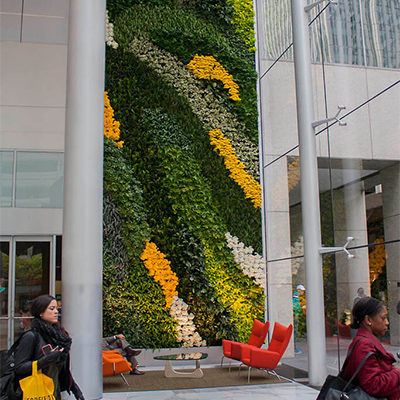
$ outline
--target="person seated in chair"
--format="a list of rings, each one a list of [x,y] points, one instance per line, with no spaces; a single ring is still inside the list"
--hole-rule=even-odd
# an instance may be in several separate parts
[[[135,356],[139,355],[142,351],[132,349],[129,343],[125,340],[125,336],[120,334],[102,339],[102,351],[116,350],[131,363],[132,368],[131,375],[143,375],[145,372],[138,370],[138,363]]]

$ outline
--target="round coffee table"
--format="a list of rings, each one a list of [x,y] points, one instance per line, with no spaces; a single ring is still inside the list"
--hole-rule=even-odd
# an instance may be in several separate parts
[[[198,352],[196,353],[187,353],[164,355],[152,357],[156,360],[160,360],[165,361],[165,368],[164,372],[166,378],[199,378],[203,377],[203,372],[200,367],[200,360],[204,359],[208,357],[207,353]],[[196,370],[188,372],[177,371],[173,369],[172,365],[172,361],[189,361],[192,360],[196,361]]]

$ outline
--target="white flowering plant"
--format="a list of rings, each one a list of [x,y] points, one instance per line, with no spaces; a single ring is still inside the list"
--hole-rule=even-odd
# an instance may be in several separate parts
[[[114,40],[114,32],[113,30],[114,26],[109,20],[108,11],[106,11],[106,20],[105,37],[105,41],[107,45],[115,49],[119,48],[118,47],[118,43]]]
[[[253,279],[256,284],[264,288],[266,284],[265,273],[265,267],[263,257],[254,251],[253,247],[246,247],[236,236],[232,236],[228,231],[225,235],[227,242],[227,246],[231,249],[234,256],[235,261],[241,268],[244,274],[248,276]]]
[[[188,306],[182,299],[177,296],[173,296],[172,305],[170,309],[170,315],[176,320],[178,324],[176,328],[177,334],[177,342],[183,342],[183,347],[201,347],[206,346],[206,341],[201,338],[200,334],[196,331],[196,327],[193,321],[194,317],[192,313],[188,314]]]

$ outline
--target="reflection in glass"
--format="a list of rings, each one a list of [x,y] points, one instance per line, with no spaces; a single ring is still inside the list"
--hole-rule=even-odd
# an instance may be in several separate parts
[[[360,12],[359,0],[348,0],[350,1],[341,2],[335,7],[330,6],[324,10],[315,22],[311,26],[311,38],[312,60],[318,62],[322,62],[322,57],[326,63],[335,63],[355,65],[364,65],[364,57],[362,27]],[[323,7],[314,9],[310,14],[313,19]]]
[[[204,359],[208,357],[208,353],[198,352],[196,353],[186,353],[174,354],[166,355],[154,356],[153,358],[156,360],[199,360]]]
[[[13,176],[13,172],[14,152],[8,151],[0,151],[0,207],[12,207],[12,198]]]
[[[30,316],[30,312],[25,317],[21,318],[18,317],[14,318],[14,331],[13,342],[15,342],[23,333],[31,328],[31,322],[33,317]]]
[[[265,3],[264,15],[265,33],[266,37],[263,41],[265,47],[264,49],[265,58],[277,59],[292,42],[291,0],[266,0]],[[293,50],[291,47],[282,58],[284,60],[293,60]]]
[[[8,317],[8,301],[7,303],[8,295],[8,284],[9,262],[9,242],[0,242],[0,317]]]
[[[9,242],[0,242],[0,349],[3,349],[7,347],[8,318],[8,295],[9,289],[8,283],[9,261]]]
[[[399,39],[400,35],[400,0],[384,0],[378,1],[366,0],[360,1],[361,5],[364,28],[366,52],[367,66],[394,68],[400,68],[400,43]]]
[[[49,293],[49,276],[50,254],[50,242],[17,242],[16,249],[16,258],[15,283],[16,287],[15,306],[15,333],[17,336],[29,328],[30,324],[30,309],[32,301],[40,295]]]
[[[391,68],[400,68],[400,11],[400,0],[382,0],[378,2],[371,0],[348,0],[339,2],[337,6],[331,5],[322,11],[322,6],[314,8],[310,13],[310,22],[320,13],[316,21],[311,24],[311,41],[312,61],[321,62],[323,58],[326,63],[333,63]],[[291,8],[290,0],[266,0],[264,11],[264,28],[266,37],[263,51],[266,58],[277,59],[292,41]],[[291,49],[281,58],[293,60],[293,49]]]
[[[16,207],[34,207],[61,208],[63,203],[63,175],[64,161],[62,153],[39,152],[17,152],[16,181]]]

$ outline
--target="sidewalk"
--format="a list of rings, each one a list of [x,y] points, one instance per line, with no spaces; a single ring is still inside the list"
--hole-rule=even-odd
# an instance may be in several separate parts
[[[132,392],[116,393],[105,393],[103,399],[106,400],[262,400],[315,400],[319,392],[302,384],[292,383],[247,386],[204,389],[179,390],[171,391]]]

